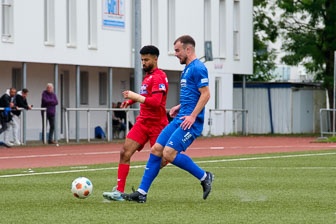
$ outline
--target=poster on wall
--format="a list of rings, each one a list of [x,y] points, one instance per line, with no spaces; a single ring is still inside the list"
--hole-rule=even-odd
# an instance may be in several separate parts
[[[125,0],[102,0],[102,4],[103,14],[102,19],[103,17],[103,27],[104,29],[123,30],[125,29]]]

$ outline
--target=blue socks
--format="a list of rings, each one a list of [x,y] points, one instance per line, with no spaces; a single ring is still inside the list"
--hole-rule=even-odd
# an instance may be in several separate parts
[[[150,154],[149,160],[148,160],[143,177],[140,185],[138,191],[143,194],[146,194],[148,191],[153,181],[159,173],[161,164],[161,157],[155,156],[157,155]]]
[[[150,154],[149,160],[148,160],[144,174],[140,185],[138,189],[139,192],[146,195],[153,181],[159,173],[161,164],[161,157],[156,156],[152,154]],[[178,153],[176,157],[172,163],[173,164],[178,167],[187,171],[198,179],[200,180],[204,179],[205,175],[206,175],[205,171],[201,169],[198,165],[193,162],[191,158],[184,154]]]
[[[187,171],[198,179],[201,180],[205,175],[205,171],[201,169],[198,165],[193,162],[191,158],[184,154],[178,153],[176,156],[176,157],[172,163],[173,164],[178,167]]]

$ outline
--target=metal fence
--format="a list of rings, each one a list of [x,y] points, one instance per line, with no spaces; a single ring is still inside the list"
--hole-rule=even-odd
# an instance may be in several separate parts
[[[113,133],[112,116],[111,112],[116,111],[126,111],[126,121],[125,119],[126,126],[125,137],[129,131],[129,112],[139,111],[141,109],[135,108],[137,109],[129,108],[124,109],[116,108],[65,108],[64,110],[65,134],[65,139],[68,144],[70,139],[69,135],[70,131],[69,122],[69,113],[76,111],[83,111],[87,113],[87,126],[87,141],[90,142],[91,138],[91,112],[95,111],[99,111],[106,112],[107,124],[107,142],[111,141],[114,137],[110,134]],[[212,121],[212,112],[224,112],[224,135],[226,132],[226,122],[227,113],[229,112],[233,114],[233,132],[236,133],[238,132],[238,115],[245,113],[246,118],[245,120],[246,134],[247,136],[248,125],[248,110],[236,109],[209,109],[209,135],[211,135]],[[22,116],[20,120],[20,138],[22,143],[25,144],[26,140],[24,136],[26,136],[26,116]],[[46,117],[47,116],[43,116],[43,122],[44,132],[42,132],[44,145],[47,143],[47,124]],[[42,111],[46,115],[46,108],[33,108],[27,112]],[[322,132],[322,121],[321,124],[321,136],[326,133],[330,134],[330,132]],[[28,111],[21,108],[18,109],[25,113]],[[2,111],[6,108],[0,108],[0,111]],[[328,110],[326,109],[320,109],[323,110]],[[76,136],[79,138],[79,135]]]
[[[90,133],[91,113],[93,111],[99,111],[106,112],[107,120],[107,141],[111,141],[111,132],[113,132],[111,125],[112,124],[111,119],[112,115],[111,112],[116,111],[125,111],[126,113],[126,121],[125,119],[126,125],[126,130],[125,137],[129,131],[129,122],[128,113],[131,111],[140,111],[140,109],[136,109],[128,108],[124,109],[114,108],[65,108],[65,136],[67,144],[69,141],[69,112],[72,111],[86,111],[87,113],[87,141],[90,142],[91,138],[90,139],[91,131]],[[77,141],[79,140],[78,138]]]
[[[320,126],[321,138],[324,138],[323,134],[331,134],[334,136],[336,132],[335,129],[335,123],[334,121],[332,126],[331,124],[332,118],[333,116],[335,120],[335,117],[336,109],[327,109],[324,108],[320,109]],[[331,114],[332,111],[332,116]]]
[[[233,115],[233,132],[236,133],[238,132],[238,115],[239,113],[243,114],[244,113],[246,117],[245,121],[244,119],[245,124],[243,124],[243,129],[245,126],[246,130],[245,133],[248,134],[248,110],[238,109],[209,109],[209,134],[207,135],[211,135],[211,130],[213,121],[212,116],[212,112],[224,112],[224,130],[223,132],[225,135],[226,131],[226,117],[227,112],[231,112]]]

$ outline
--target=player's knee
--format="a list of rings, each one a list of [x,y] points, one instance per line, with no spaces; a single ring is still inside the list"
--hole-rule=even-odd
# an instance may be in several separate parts
[[[121,162],[125,163],[129,161],[132,155],[132,154],[128,148],[124,146],[123,146],[121,150],[120,151],[120,162]]]
[[[151,149],[151,154],[156,155],[154,156],[162,157],[163,155],[163,147],[160,145],[156,143]]]
[[[176,155],[176,153],[174,151],[176,150],[172,149],[167,149],[165,148],[163,152],[163,156],[165,160],[171,163],[175,159]]]

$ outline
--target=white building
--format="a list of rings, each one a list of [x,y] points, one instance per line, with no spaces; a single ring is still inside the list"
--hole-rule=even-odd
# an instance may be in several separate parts
[[[80,69],[80,90],[80,107],[105,108],[109,106],[109,91],[112,90],[112,102],[123,101],[121,91],[133,88],[134,76],[134,51],[134,0],[36,0],[32,1],[20,0],[0,0],[0,18],[1,30],[0,53],[0,92],[4,93],[7,88],[12,87],[19,89],[26,87],[30,90],[28,102],[36,107],[40,107],[41,94],[48,82],[57,83],[56,91],[59,99],[58,116],[58,138],[64,138],[64,119],[63,108],[76,108],[76,69]],[[211,41],[214,61],[205,63],[209,72],[211,95],[207,108],[233,109],[233,74],[252,74],[253,29],[252,20],[253,0],[141,0],[141,45],[153,44],[160,48],[159,67],[166,72],[169,80],[169,90],[167,102],[167,109],[179,103],[179,76],[184,66],[174,57],[173,42],[177,37],[187,34],[195,38],[198,58],[204,56],[204,41]],[[40,112],[27,112],[27,140],[40,140],[41,130],[41,119]],[[91,113],[91,129],[99,125],[106,129],[106,115],[102,112]],[[85,112],[80,112],[80,138],[87,138]],[[70,115],[70,136],[75,137],[75,112]],[[214,123],[222,124],[223,115],[219,112],[214,115]],[[212,133],[222,133],[223,125],[213,125]],[[208,111],[203,134],[207,134],[210,129],[207,123]],[[108,84],[110,71],[113,77],[111,90]],[[227,123],[226,130],[230,131],[233,124]]]

